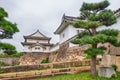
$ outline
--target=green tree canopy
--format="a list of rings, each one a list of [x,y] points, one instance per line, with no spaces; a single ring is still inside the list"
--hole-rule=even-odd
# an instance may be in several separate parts
[[[8,38],[6,39],[11,38],[12,38],[13,35],[17,32],[19,32],[19,28],[18,30],[17,25],[16,23],[13,23],[8,20],[7,21],[8,15],[8,14],[4,9],[0,7],[0,39]],[[12,45],[8,43],[4,43],[0,42],[0,50],[1,50],[5,51],[3,52],[9,55],[13,54],[17,52],[15,46]]]
[[[91,47],[86,50],[85,49],[85,53],[91,55],[92,59],[91,68],[91,72],[93,76],[96,76],[96,55],[101,54],[103,54],[105,50],[106,50],[104,46],[98,47],[96,46],[100,43],[106,43],[106,42],[110,43],[115,46],[120,46],[120,41],[117,40],[117,36],[119,33],[119,31],[117,30],[109,29],[98,31],[97,32],[97,28],[101,27],[102,26],[109,26],[117,22],[116,16],[115,16],[114,12],[109,9],[105,9],[109,6],[110,3],[106,0],[98,3],[86,3],[84,2],[80,10],[81,12],[81,16],[80,14],[81,20],[77,21],[73,23],[73,26],[77,28],[81,28],[85,30],[77,35],[79,36],[75,37],[77,38],[71,41],[71,42],[75,44],[90,44],[93,46]]]
[[[6,19],[8,16],[7,12],[2,8],[0,6],[0,33],[1,31],[0,37],[1,39],[6,38],[12,38],[13,34],[20,31],[19,30],[17,27],[17,24],[15,23],[13,23],[9,21]]]
[[[0,50],[3,50],[3,52],[9,55],[11,55],[17,53],[16,48],[16,47],[8,43],[1,43],[0,41]]]

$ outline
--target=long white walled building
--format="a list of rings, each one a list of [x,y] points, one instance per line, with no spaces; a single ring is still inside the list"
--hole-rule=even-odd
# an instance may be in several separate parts
[[[67,16],[64,14],[62,18],[62,21],[60,25],[54,33],[55,34],[59,35],[59,45],[67,41],[69,41],[73,38],[79,33],[84,30],[80,28],[74,28],[71,24],[71,23],[76,21],[79,20],[79,17],[75,17]],[[77,46],[73,44],[69,42],[69,47],[75,46]]]
[[[67,41],[69,42],[68,46],[69,44],[69,47],[78,46],[76,45],[71,43],[70,40],[74,38],[77,34],[84,30],[85,29],[78,28],[74,28],[71,24],[71,23],[76,21],[81,19],[78,17],[67,16],[64,14],[62,18],[62,20],[59,27],[58,26],[57,30],[53,33],[59,35],[59,44],[57,45],[60,45]],[[119,22],[108,28],[112,28],[116,29],[119,28],[117,26],[120,25],[120,17],[119,19],[120,15],[120,9],[119,9],[114,12],[117,18],[118,21]],[[115,28],[113,27],[115,26],[117,27]],[[105,27],[104,27],[102,28],[107,28]],[[58,46],[57,47],[58,49]]]

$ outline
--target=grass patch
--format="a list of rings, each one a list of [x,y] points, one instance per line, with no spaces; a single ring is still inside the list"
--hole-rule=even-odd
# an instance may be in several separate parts
[[[57,76],[45,78],[36,79],[39,80],[120,80],[120,72],[117,72],[117,77],[115,78],[116,77],[110,78],[103,78],[96,76],[98,77],[92,77],[90,73],[91,72],[82,72],[84,73],[73,74],[69,74]]]
[[[41,63],[43,64],[44,63],[49,63],[49,58],[47,58],[43,60],[42,61]]]

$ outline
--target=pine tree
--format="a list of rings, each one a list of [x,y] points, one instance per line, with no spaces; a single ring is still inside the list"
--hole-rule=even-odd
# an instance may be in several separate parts
[[[3,50],[3,54],[4,53],[8,55],[12,55],[17,53],[16,48],[14,45],[7,43],[1,43],[0,41],[0,50]]]
[[[19,28],[18,30],[17,25],[16,23],[13,23],[7,20],[8,14],[4,9],[0,7],[0,39],[8,38],[12,38],[13,34],[16,34],[14,33],[19,32]]]
[[[0,39],[7,39],[12,38],[13,35],[17,32],[19,32],[19,28],[18,30],[17,25],[16,23],[13,23],[8,20],[7,21],[8,15],[8,14],[4,9],[0,7]],[[13,45],[6,43],[4,43],[0,42],[0,50],[4,50],[4,53],[11,54],[16,53],[16,49]]]
[[[106,0],[98,3],[83,3],[83,4],[80,10],[81,14],[80,19],[81,17],[81,20],[74,22],[73,25],[75,28],[82,28],[85,30],[79,34],[78,35],[75,40],[70,41],[75,44],[83,44],[81,45],[88,44],[92,46],[93,47],[91,47],[86,50],[85,51],[86,54],[91,55],[91,72],[92,76],[96,77],[96,57],[98,54],[102,54],[104,53],[106,48],[104,46],[98,47],[97,45],[100,43],[104,43],[108,42],[113,45],[116,46],[120,46],[120,42],[117,40],[117,36],[119,33],[119,31],[118,30],[108,29],[103,30],[99,31],[97,29],[102,26],[109,26],[117,22],[116,17],[114,13],[114,12],[109,9],[105,9],[109,6],[110,3]]]

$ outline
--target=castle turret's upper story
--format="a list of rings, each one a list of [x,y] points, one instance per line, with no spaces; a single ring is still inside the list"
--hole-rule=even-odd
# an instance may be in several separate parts
[[[27,52],[49,52],[50,48],[52,45],[50,43],[51,38],[46,36],[43,34],[38,30],[32,34],[27,36],[23,36],[25,40],[25,41],[21,43],[24,47],[24,51]]]

